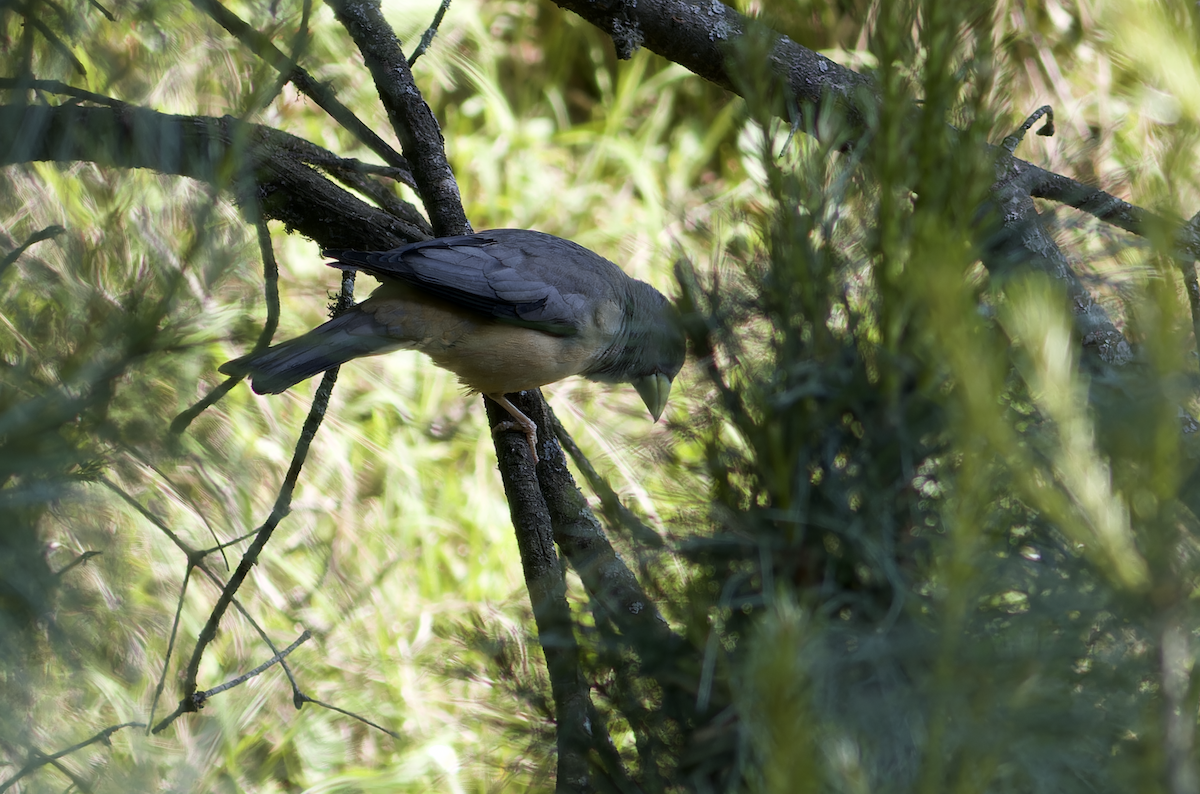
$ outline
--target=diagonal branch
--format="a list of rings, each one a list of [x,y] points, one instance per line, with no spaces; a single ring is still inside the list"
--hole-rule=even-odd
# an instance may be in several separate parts
[[[1200,259],[1200,234],[1195,227],[1181,219],[1166,217],[1129,203],[1102,190],[1082,184],[1071,178],[1048,171],[1030,163],[1013,158],[1014,162],[1009,167],[1019,173],[1021,181],[1031,196],[1058,202],[1092,215],[1101,221],[1142,237],[1173,233],[1178,254],[1191,260]]]
[[[378,0],[351,2],[347,0],[331,0],[330,4],[338,19],[358,46],[374,79],[377,90],[406,156],[412,166],[417,187],[437,237],[471,233],[471,228],[463,210],[457,183],[444,151],[444,141],[437,120],[415,84],[409,64],[391,27],[384,18]]]
[[[34,757],[12,776],[0,783],[0,792],[6,791],[19,780],[42,766],[53,763],[69,754],[98,742],[108,744],[111,736],[118,731],[128,727],[145,727],[144,723],[134,722],[127,722],[106,728],[90,738],[55,753],[49,755],[38,752],[33,753]]]
[[[1063,283],[1066,288],[1074,323],[1085,350],[1094,351],[1103,365],[1121,366],[1133,360],[1133,352],[1128,342],[1070,267],[1066,257],[1046,228],[1023,179],[1025,162],[1014,158],[1005,160],[1002,156],[996,166],[997,178],[992,187],[992,199],[998,214],[1003,220],[1004,232],[986,246],[983,257],[984,263],[992,273],[1004,272],[1017,263],[1046,273]]]
[[[391,166],[400,170],[407,175],[411,170],[407,161],[342,103],[330,87],[317,81],[293,59],[277,48],[267,36],[255,29],[217,0],[193,0],[194,4],[276,70],[304,94]],[[410,177],[406,182],[415,187]]]
[[[206,648],[215,638],[220,622],[238,590],[257,561],[262,550],[283,518],[290,512],[292,497],[310,446],[323,419],[338,373],[339,368],[335,367],[326,372],[317,391],[294,452],[292,461],[271,514],[257,532],[254,540],[247,549],[234,573],[226,584],[198,638],[185,674],[184,693],[179,710],[183,712],[195,711],[203,707],[204,701],[196,689],[199,666]],[[354,273],[348,273],[343,275],[343,289],[338,301],[337,312],[345,312],[353,303]],[[165,721],[153,729],[157,733],[165,726]]]
[[[307,629],[296,640],[284,649],[275,653],[271,658],[252,669],[211,689],[196,694],[196,698],[201,702],[205,702],[213,696],[233,688],[261,674],[271,667],[280,662],[301,645],[311,639],[312,635]]]

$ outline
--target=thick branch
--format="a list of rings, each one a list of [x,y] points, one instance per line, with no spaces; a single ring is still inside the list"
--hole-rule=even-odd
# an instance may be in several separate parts
[[[0,105],[0,166],[37,161],[90,161],[106,167],[147,168],[163,173],[189,177],[233,190],[240,204],[257,197],[263,216],[283,222],[326,247],[388,248],[428,237],[420,227],[371,206],[334,184],[304,162],[305,153],[320,147],[282,132],[229,117],[176,116],[128,106],[111,107]]]
[[[594,2],[590,0],[555,0],[556,4],[577,14],[609,34],[613,39],[619,57],[626,58],[642,46],[737,94],[742,95],[736,64],[730,62],[739,44],[748,40],[770,45],[768,60],[772,72],[786,84],[798,105],[819,108],[822,102],[831,99],[854,127],[865,129],[863,109],[857,94],[873,95],[871,80],[799,44],[716,0],[693,3],[682,0],[626,0],[622,2]]]
[[[1005,231],[984,248],[984,263],[992,273],[1004,273],[1017,264],[1047,273],[1063,283],[1066,288],[1075,325],[1085,349],[1095,352],[1103,364],[1121,366],[1133,359],[1132,349],[1106,312],[1095,300],[1085,286],[1070,268],[1067,259],[1047,229],[1020,177],[1022,170],[1017,164],[1023,162],[1013,158],[1008,161],[1001,159],[997,166],[997,178],[992,189],[992,197]]]
[[[516,433],[496,437],[500,471],[509,506],[526,582],[551,683],[557,725],[558,753],[557,788],[560,792],[589,790],[587,753],[592,741],[589,724],[590,696],[582,672],[571,612],[567,601],[564,575],[557,555],[544,496],[526,456],[523,440],[518,440],[519,452],[508,443]],[[376,87],[407,157],[413,165],[417,185],[437,236],[466,234],[472,231],[463,211],[458,187],[444,152],[444,141],[435,117],[414,83],[410,67],[390,26],[384,20],[377,2],[350,3],[339,0],[330,3],[341,22],[358,45],[375,80]],[[550,425],[544,421],[548,408],[537,390],[529,394],[524,402],[539,407],[543,439]],[[485,399],[491,428],[508,419],[494,401]]]
[[[592,740],[588,725],[591,702],[581,667],[573,620],[566,598],[565,579],[554,544],[550,512],[531,467],[526,464],[528,453],[524,436],[518,432],[504,432],[497,436],[500,471],[516,534],[524,574],[549,674],[555,707],[558,747],[557,792],[589,791],[587,753]],[[523,412],[540,406],[540,415],[528,414],[543,427],[549,427],[545,422],[545,403],[538,391],[509,396]],[[485,399],[491,427],[508,418],[506,412],[494,401]],[[540,433],[539,455],[550,445]],[[549,464],[544,459],[539,469]],[[557,461],[563,462],[560,450]]]

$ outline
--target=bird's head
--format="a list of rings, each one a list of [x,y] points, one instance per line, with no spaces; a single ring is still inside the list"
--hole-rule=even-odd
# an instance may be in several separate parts
[[[686,344],[678,314],[673,305],[664,298],[656,320],[646,331],[644,368],[649,370],[636,375],[630,381],[644,401],[655,422],[661,417],[669,396],[673,381],[685,362]]]
[[[661,417],[669,396],[673,381],[684,364],[686,353],[686,343],[677,310],[663,295],[648,285],[631,279],[634,286],[626,311],[624,333],[611,350],[601,368],[588,375],[594,380],[631,383],[639,393],[655,421]]]

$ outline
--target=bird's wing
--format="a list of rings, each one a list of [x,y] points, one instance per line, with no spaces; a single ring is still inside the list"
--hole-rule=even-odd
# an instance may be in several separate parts
[[[624,274],[602,257],[568,241],[540,233],[521,230],[501,230],[415,243],[388,252],[324,251],[325,255],[339,260],[335,267],[356,269],[377,277],[398,279],[449,302],[507,322],[562,336],[579,334],[590,320],[591,309],[600,301],[611,300]]]

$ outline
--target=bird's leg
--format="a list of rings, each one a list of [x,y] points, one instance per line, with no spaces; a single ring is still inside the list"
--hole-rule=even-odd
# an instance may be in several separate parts
[[[516,429],[524,433],[529,446],[534,464],[538,463],[539,459],[536,448],[537,436],[537,429],[535,423],[515,406],[501,393],[489,393],[485,395],[503,408],[513,417],[513,421],[506,421],[496,424],[493,433]]]

